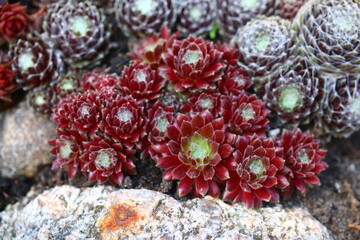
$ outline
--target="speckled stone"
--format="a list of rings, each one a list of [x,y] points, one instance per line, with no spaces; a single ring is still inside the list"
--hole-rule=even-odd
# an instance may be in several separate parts
[[[4,212],[0,213],[1,220],[0,233],[4,240],[62,239],[66,240],[93,239],[111,240],[120,239],[124,240],[153,239],[166,240],[174,239],[201,240],[205,239],[230,240],[234,239],[239,240],[328,240],[332,239],[328,230],[311,216],[307,211],[297,208],[287,209],[280,205],[258,209],[248,209],[240,204],[230,205],[216,199],[209,197],[184,201],[179,201],[167,195],[161,193],[143,189],[135,190],[117,190],[112,187],[101,186],[81,189],[69,186],[59,186],[44,192],[36,197],[36,192],[31,191],[26,198],[12,206],[8,206]]]
[[[49,163],[52,161],[52,157],[49,153],[50,147],[47,142],[49,140],[56,136],[55,123],[51,121],[45,116],[35,113],[33,109],[29,107],[26,102],[22,102],[16,107],[0,113],[3,117],[0,117],[0,173],[2,176],[12,178],[20,175],[24,175],[28,177],[33,177],[36,173],[39,165]]]

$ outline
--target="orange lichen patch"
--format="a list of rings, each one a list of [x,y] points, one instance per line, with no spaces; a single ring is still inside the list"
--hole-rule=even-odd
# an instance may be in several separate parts
[[[64,211],[64,201],[58,198],[55,198],[45,194],[41,196],[38,199],[39,204],[44,207],[43,210],[44,211],[48,212],[51,217],[60,217],[61,213]]]
[[[128,230],[135,227],[136,223],[139,221],[144,219],[144,217],[139,215],[139,214],[135,208],[129,205],[121,203],[111,206],[111,207],[108,211],[105,218],[99,220],[97,225],[103,230],[108,232],[109,231],[121,230],[119,228]]]

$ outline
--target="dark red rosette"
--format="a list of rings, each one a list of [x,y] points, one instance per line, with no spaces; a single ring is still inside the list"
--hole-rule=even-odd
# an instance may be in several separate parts
[[[2,41],[12,42],[15,41],[26,34],[28,32],[33,29],[33,28],[43,15],[45,7],[44,5],[38,12],[31,15],[27,14],[25,6],[20,5],[20,3],[10,4],[0,5],[0,45]]]
[[[222,62],[227,65],[230,66],[236,66],[240,58],[239,52],[237,48],[234,46],[227,44],[223,44],[220,42],[219,42],[214,46],[218,51],[223,53],[222,58]]]
[[[90,141],[83,142],[84,154],[80,157],[81,163],[81,170],[85,175],[88,174],[89,181],[97,180],[97,182],[102,183],[109,181],[114,184],[121,185],[125,174],[135,174],[135,166],[133,162],[134,158],[132,156],[134,153],[134,151],[123,147],[121,143],[116,143],[108,139],[94,135]]]
[[[243,90],[246,90],[250,88],[252,84],[251,83],[249,78],[246,73],[246,71],[241,68],[234,66],[228,66],[228,67],[224,72],[224,74],[222,78],[218,83],[218,88],[220,93],[224,95],[236,95],[240,94]]]
[[[99,129],[99,125],[103,118],[101,112],[107,105],[114,101],[119,96],[116,92],[106,88],[98,91],[88,91],[72,96],[67,97],[63,99],[55,106],[53,115],[52,120],[58,123],[58,128],[66,130],[73,130],[78,131],[82,133],[86,133],[90,136],[94,135]]]
[[[104,133],[109,137],[115,141],[120,142],[126,147],[132,149],[135,143],[138,148],[141,148],[141,142],[142,138],[146,135],[146,125],[147,123],[144,117],[144,107],[140,104],[138,104],[136,100],[130,96],[120,97],[114,101],[110,103],[104,108],[100,111],[102,112],[101,118],[105,120],[101,124],[101,128]]]
[[[206,111],[191,118],[190,115],[178,114],[175,123],[167,127],[167,134],[170,139],[166,145],[164,144],[156,150],[164,153],[164,157],[160,158],[157,163],[157,166],[166,170],[163,176],[164,180],[180,180],[178,187],[178,194],[181,196],[188,194],[192,188],[194,196],[202,197],[207,193],[214,197],[220,197],[220,191],[219,182],[229,179],[229,170],[223,165],[222,161],[230,156],[233,152],[232,141],[225,132],[225,126],[222,118],[218,118],[214,119],[210,112]]]
[[[44,114],[51,114],[53,109],[54,102],[53,99],[53,94],[54,96],[52,89],[50,88],[36,87],[38,88],[31,89],[27,97],[29,104],[35,111]]]
[[[79,158],[83,151],[82,142],[87,140],[86,136],[80,134],[76,131],[64,131],[58,130],[60,136],[59,136],[52,140],[48,141],[51,146],[53,146],[51,153],[56,156],[55,160],[52,164],[52,169],[68,168],[68,174],[71,179],[76,175],[79,165]]]
[[[285,198],[291,196],[295,189],[304,195],[309,190],[309,186],[320,186],[320,181],[317,175],[323,171],[328,167],[328,164],[322,160],[326,154],[326,150],[320,148],[320,141],[313,138],[313,135],[308,132],[303,133],[300,129],[295,129],[292,131],[285,131],[282,136],[277,140],[277,146],[284,149],[284,153],[285,165],[283,171],[287,178],[290,184],[290,185],[282,191]]]
[[[183,91],[187,90],[193,91],[210,88],[215,88],[215,82],[221,79],[222,74],[222,70],[224,66],[221,62],[222,60],[222,53],[215,49],[212,43],[201,38],[195,38],[192,36],[180,41],[175,41],[171,49],[164,55],[165,65],[159,68],[162,76],[173,84],[176,91]]]
[[[25,91],[38,86],[43,85],[56,78],[62,65],[61,59],[59,58],[51,48],[49,48],[45,41],[42,40],[37,32],[33,34],[29,34],[25,37],[23,39],[19,39],[10,49],[10,56],[12,60],[12,69],[17,72],[16,80],[23,88]]]
[[[279,0],[279,4],[277,6],[277,10],[276,8],[275,14],[281,17],[282,18],[292,20],[296,15],[299,10],[308,0]]]
[[[185,99],[181,97],[180,98],[181,94],[180,93],[176,93],[171,91],[163,91],[162,95],[159,99],[160,102],[165,106],[169,106],[174,107],[175,111],[177,112],[181,107],[184,103]]]
[[[1,61],[6,59],[2,59],[1,52],[0,53],[0,101],[2,100],[4,101],[11,102],[10,94],[17,90],[19,88],[18,87],[15,81],[15,73],[11,68],[11,62],[5,62]]]
[[[117,86],[118,82],[118,78],[117,76],[103,73],[97,73],[95,71],[82,75],[81,87],[81,91],[94,90],[103,89],[101,88],[109,87],[113,87]]]
[[[168,140],[167,133],[167,127],[173,123],[174,117],[174,108],[171,106],[166,106],[158,101],[154,104],[146,104],[146,118],[149,123],[146,130],[147,134],[147,138],[144,138],[144,142],[142,147],[141,156],[142,159],[149,154],[153,160],[157,161],[160,155],[156,150],[157,147],[162,147],[162,145],[166,144]]]
[[[129,54],[131,58],[132,58],[137,62],[141,62],[149,65],[150,69],[157,70],[159,66],[164,65],[164,61],[162,58],[162,54],[167,52],[168,48],[170,48],[176,39],[178,38],[179,32],[172,34],[170,30],[165,25],[161,30],[160,35],[156,34],[146,38],[142,39],[139,44],[134,47],[134,53]]]
[[[223,96],[222,101],[222,115],[224,119],[227,126],[227,131],[240,135],[252,136],[254,134],[263,137],[265,136],[265,132],[268,128],[268,124],[269,120],[266,118],[269,111],[265,107],[265,103],[261,101],[254,95],[250,95],[245,92],[243,92],[236,96]]]
[[[287,178],[280,174],[280,170],[283,168],[285,160],[281,158],[282,154],[281,148],[277,149],[271,139],[262,140],[258,136],[254,135],[251,138],[239,136],[235,144],[235,150],[232,161],[226,162],[226,166],[230,171],[230,177],[227,181],[223,199],[227,201],[242,202],[249,208],[262,206],[262,201],[266,201],[279,202],[279,194],[275,187],[284,188],[288,185]]]
[[[124,96],[131,95],[134,99],[139,100],[143,100],[147,101],[154,100],[160,97],[160,92],[162,88],[163,88],[165,84],[165,80],[159,75],[159,72],[151,69],[145,64],[141,63],[135,63],[127,67],[125,67],[119,80],[119,90]]]
[[[218,116],[221,110],[221,94],[217,92],[215,92],[211,90],[207,90],[203,92],[197,92],[193,94],[181,108],[180,111],[184,113],[190,113],[191,115],[203,112],[204,111],[209,111],[214,117]]]

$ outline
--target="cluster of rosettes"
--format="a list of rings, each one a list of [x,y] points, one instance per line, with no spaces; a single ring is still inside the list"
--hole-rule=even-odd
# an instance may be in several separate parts
[[[119,26],[127,36],[147,36],[154,33],[159,32],[161,27],[165,25],[171,28],[175,26],[185,37],[189,34],[200,36],[204,36],[209,33],[215,32],[220,28],[220,34],[227,39],[233,37],[238,29],[243,26],[249,21],[260,16],[270,16],[277,15],[286,19],[292,19],[306,0],[283,0],[279,1],[275,0],[184,0],[180,1],[176,0],[115,0],[114,9],[117,22]]]
[[[268,113],[264,103],[253,94],[246,91],[251,85],[243,69],[239,68],[236,64],[240,57],[235,48],[225,44],[214,44],[201,38],[189,37],[182,40],[177,40],[177,34],[171,36],[167,29],[163,29],[161,34],[142,40],[143,46],[136,48],[133,63],[125,68],[120,76],[92,72],[84,75],[80,85],[80,92],[62,99],[55,107],[52,119],[56,122],[59,136],[50,142],[53,147],[52,152],[56,157],[52,168],[68,168],[70,178],[80,171],[91,180],[121,184],[125,174],[135,174],[135,156],[137,152],[142,159],[150,157],[163,172],[163,179],[167,181],[178,181],[177,191],[180,196],[191,194],[197,197],[202,197],[206,194],[229,201],[242,202],[250,207],[260,207],[263,201],[279,202],[281,192],[286,198],[296,189],[304,194],[310,186],[320,184],[317,175],[327,167],[326,163],[322,161],[326,151],[319,148],[319,142],[308,133],[303,133],[298,129],[291,132],[285,131],[282,137],[272,139],[265,136],[269,121],[267,117]]]
[[[30,14],[26,7],[16,3],[11,4],[6,1],[0,5],[0,48],[4,43],[4,49],[8,49],[6,44],[16,42],[20,38],[24,37],[26,33],[35,30],[41,19],[44,14],[44,7],[40,9],[36,12]],[[19,84],[15,82],[16,76],[16,70],[12,69],[12,56],[8,56],[8,53],[3,53],[0,49],[0,101],[12,102],[11,95],[12,93],[19,89]]]
[[[26,7],[16,4],[7,4],[3,7],[0,7],[0,11],[8,11],[0,16],[5,18],[0,24],[0,40],[2,27],[12,28],[7,30],[7,40],[14,40],[9,48],[12,70],[18,85],[24,90],[29,91],[28,100],[35,110],[42,113],[50,114],[54,104],[67,95],[75,92],[79,85],[79,78],[76,73],[85,68],[90,68],[99,63],[108,51],[110,32],[102,9],[97,7],[92,1],[38,1],[38,5],[47,4],[47,11],[43,14],[44,6],[37,13],[30,16],[25,13]],[[9,88],[9,79],[0,88],[2,96],[11,92],[13,88]],[[25,34],[25,30],[29,30],[36,19],[38,27],[35,32]],[[16,22],[16,17],[28,22],[26,26],[22,26],[20,22]],[[39,21],[40,16],[44,16],[42,27]],[[8,73],[6,79],[11,78]],[[0,71],[5,71],[3,66]],[[10,34],[11,29],[15,32]],[[25,29],[14,29],[22,27]]]
[[[360,57],[359,46],[360,42],[360,27],[356,23],[360,21],[360,2],[350,0],[330,0],[325,2],[318,0],[310,0],[301,8],[292,22],[278,17],[262,17],[249,21],[245,26],[240,28],[232,39],[232,43],[238,48],[240,56],[239,64],[249,73],[257,95],[263,99],[269,108],[279,119],[280,126],[291,127],[302,125],[312,128],[318,135],[327,139],[331,137],[347,137],[356,131],[360,129],[360,113],[358,100],[360,79],[359,71]],[[304,1],[296,1],[297,5],[301,6]],[[283,7],[290,3],[281,2]]]

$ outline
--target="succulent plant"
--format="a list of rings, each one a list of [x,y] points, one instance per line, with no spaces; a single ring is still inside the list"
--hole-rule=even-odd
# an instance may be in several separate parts
[[[96,180],[100,183],[105,183],[103,182],[109,181],[116,184],[121,185],[124,177],[124,173],[129,174],[135,174],[135,167],[133,154],[133,150],[128,149],[123,147],[120,143],[113,142],[110,140],[95,135],[88,141],[83,142],[84,152],[80,157],[80,167],[82,172],[86,175],[88,174],[89,181]]]
[[[275,14],[282,18],[292,20],[296,15],[299,10],[308,0],[279,0],[279,4],[277,6],[277,10],[276,8]]]
[[[350,136],[351,134],[360,129],[360,77],[348,76],[327,79],[325,91],[326,91],[325,97],[321,103],[320,110],[317,121],[318,134],[323,135],[329,135],[334,137],[345,138]]]
[[[0,101],[5,101],[10,102],[12,101],[10,95],[12,93],[18,89],[18,87],[15,81],[15,73],[11,68],[11,64],[10,59],[6,58],[0,50]]]
[[[205,111],[209,111],[214,117],[220,117],[219,114],[221,110],[222,105],[221,104],[221,94],[217,92],[215,92],[211,90],[206,90],[208,91],[200,92],[195,92],[192,96],[188,98],[186,103],[181,107],[180,111],[184,113],[188,113],[192,116],[200,113]]]
[[[164,90],[161,97],[160,96],[159,101],[165,106],[170,106],[174,107],[175,111],[177,112],[185,102],[185,99],[179,96],[180,95],[175,92],[171,91],[166,91]]]
[[[220,24],[220,34],[225,37],[230,39],[234,36],[239,28],[243,26],[249,21],[254,18],[261,15],[270,16],[274,13],[277,6],[277,0],[216,0],[217,4],[217,10],[218,20]]]
[[[51,90],[54,94],[54,98],[53,96],[54,103],[57,103],[60,99],[64,98],[69,95],[77,93],[79,91],[80,83],[79,76],[75,73],[69,72],[65,75],[61,76],[57,78],[57,80],[51,83]]]
[[[265,87],[265,94],[263,99],[267,104],[268,108],[274,112],[284,123],[297,124],[305,122],[315,115],[319,110],[319,106],[323,96],[324,96],[324,78],[320,77],[319,75],[307,60],[302,57],[298,57],[294,60],[292,60],[277,73],[278,74],[272,75]]]
[[[268,75],[273,74],[279,69],[294,52],[296,49],[296,45],[295,32],[290,29],[290,21],[282,19],[278,17],[269,17],[267,18],[258,18],[247,23],[244,27],[240,28],[236,35],[232,40],[238,48],[240,55],[240,59],[239,63],[249,74],[254,84],[255,88],[259,89],[263,88],[266,83]]]
[[[224,201],[242,202],[248,207],[262,207],[262,201],[270,202],[278,202],[280,197],[276,188],[285,188],[289,183],[281,176],[280,171],[284,165],[285,161],[282,157],[282,151],[276,148],[274,143],[271,139],[261,140],[258,136],[254,135],[251,137],[238,136],[235,145],[235,151],[232,158],[224,164],[229,170],[229,178],[226,182],[226,186],[223,196]]]
[[[235,46],[227,44],[226,43],[222,44],[221,42],[217,42],[214,47],[220,52],[222,53],[222,59],[221,61],[228,67],[237,65],[238,62],[240,58],[239,52],[237,48]]]
[[[140,63],[136,63],[126,67],[125,67],[119,79],[119,89],[123,96],[131,95],[134,99],[147,101],[154,100],[159,98],[161,89],[165,86],[165,81],[159,74],[159,72],[151,69],[145,64]]]
[[[76,131],[82,134],[88,134],[89,136],[93,136],[98,132],[100,123],[102,119],[101,110],[106,107],[107,102],[112,102],[117,96],[111,96],[106,93],[101,93],[99,89],[99,91],[86,91],[86,92],[64,98],[54,107],[54,112],[52,118],[57,124],[57,128],[66,131]]]
[[[147,122],[143,115],[144,111],[144,107],[140,103],[138,104],[136,100],[130,96],[120,97],[113,101],[109,103],[101,110],[102,114],[101,117],[106,121],[102,121],[100,126],[103,132],[111,139],[116,142],[121,142],[126,148],[130,149],[134,147],[134,144],[137,148],[141,148],[141,140],[146,134],[145,130]]]
[[[108,50],[110,33],[105,24],[105,16],[101,9],[99,9],[88,0],[79,2],[71,0],[65,4],[59,3],[50,8],[45,19],[44,18],[43,26],[50,41],[54,44],[56,48],[60,50],[64,56],[64,60],[73,67],[83,68],[92,66],[98,64],[106,54]]]
[[[140,44],[136,45],[133,51],[130,55],[136,62],[139,62],[149,64],[150,68],[154,70],[157,70],[159,66],[163,65],[164,61],[162,57],[162,54],[167,52],[168,48],[170,48],[175,40],[178,38],[179,33],[171,34],[170,30],[165,26],[160,29],[161,30],[160,34],[154,34],[151,36],[140,40]]]
[[[223,77],[222,77],[221,81],[218,82],[219,92],[223,95],[236,95],[241,94],[242,91],[249,89],[252,85],[248,76],[247,75],[246,71],[241,68],[234,66],[228,66],[224,73]]]
[[[57,157],[53,162],[52,169],[68,168],[68,174],[70,178],[76,177],[75,176],[79,167],[79,163],[80,161],[79,157],[83,152],[82,142],[88,140],[85,136],[80,134],[76,131],[62,131],[58,129],[58,131],[61,135],[52,140],[49,141],[49,145],[53,146],[51,153]]]
[[[157,166],[165,170],[163,177],[166,180],[180,180],[177,190],[180,196],[188,194],[193,189],[194,196],[203,196],[207,193],[214,197],[220,197],[220,192],[219,181],[223,181],[229,179],[229,173],[227,169],[223,164],[222,161],[231,155],[233,151],[231,139],[228,139],[224,130],[225,126],[222,118],[218,118],[214,119],[210,112],[206,111],[191,118],[187,115],[182,114],[178,114],[175,123],[167,127],[167,134],[170,139],[166,145],[163,145],[159,150],[166,155],[158,160]]]
[[[313,64],[323,72],[333,73],[341,75],[348,74],[359,74],[360,66],[360,53],[359,49],[360,39],[360,27],[358,23],[360,20],[360,2],[352,0],[331,0],[325,1],[315,0],[311,0],[303,6],[294,20],[294,28],[298,33],[301,44],[301,52],[308,57]]]
[[[282,190],[284,197],[290,197],[295,189],[304,194],[307,192],[310,186],[320,186],[320,181],[317,175],[328,167],[327,163],[322,160],[326,154],[326,150],[319,148],[320,142],[314,138],[309,132],[302,133],[300,129],[295,129],[292,131],[285,131],[281,137],[277,141],[276,146],[283,148],[283,157],[285,160],[285,167],[281,170],[289,183],[287,187]]]
[[[240,135],[251,136],[254,134],[263,137],[265,136],[265,132],[268,128],[269,119],[267,119],[268,111],[265,107],[265,102],[260,101],[255,95],[251,95],[245,92],[243,92],[238,95],[234,96],[223,96],[222,101],[222,108],[221,113],[227,126],[227,131],[236,134]]]
[[[27,32],[29,32],[34,29],[35,25],[37,25],[42,17],[44,12],[44,8],[41,8],[39,11],[32,14],[28,14],[25,6],[20,5],[20,3],[12,3],[14,4],[5,3],[5,5],[0,5],[0,45],[4,41],[11,42],[15,41],[21,37],[25,36]]]
[[[38,87],[30,90],[28,95],[27,96],[28,101],[30,106],[37,112],[44,114],[51,114],[54,103],[53,98],[53,92],[51,88]]]
[[[149,123],[146,130],[147,134],[147,138],[145,138],[145,142],[141,149],[141,159],[145,158],[145,156],[150,155],[151,158],[156,161],[161,157],[161,153],[157,152],[157,147],[162,147],[162,145],[166,144],[168,139],[167,132],[167,127],[171,124],[173,124],[174,116],[174,107],[170,106],[164,106],[161,102],[157,101],[156,103],[152,104],[148,103],[146,106],[146,117]]]
[[[11,47],[10,51],[10,55],[12,59],[12,68],[16,73],[16,79],[18,83],[22,86],[24,90],[28,90],[35,87],[42,85],[57,77],[62,65],[61,59],[58,56],[36,33],[32,34],[28,34],[26,38],[18,40],[16,44]]]
[[[215,0],[182,0],[184,1],[179,1],[178,6],[178,20],[177,29],[179,29],[184,36],[192,35],[197,36],[201,36],[205,35],[209,33],[215,23],[216,19],[216,4]]]
[[[108,87],[113,87],[117,86],[118,82],[118,78],[117,76],[103,73],[98,73],[94,71],[83,75],[82,78],[80,85],[81,85],[81,91],[94,90],[102,89]]]
[[[143,37],[151,35],[160,31],[161,27],[164,26],[172,27],[176,19],[176,15],[175,2],[174,0],[115,0],[114,9],[117,23],[123,32],[128,36],[134,35],[136,36]]]
[[[166,79],[168,79],[176,91],[192,91],[210,88],[215,88],[215,82],[221,79],[221,70],[223,69],[223,65],[221,62],[222,53],[215,49],[212,43],[204,40],[201,38],[195,38],[191,36],[181,41],[175,41],[171,49],[164,55],[165,65],[159,68],[161,76]]]

